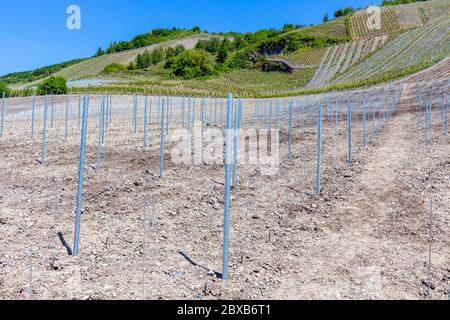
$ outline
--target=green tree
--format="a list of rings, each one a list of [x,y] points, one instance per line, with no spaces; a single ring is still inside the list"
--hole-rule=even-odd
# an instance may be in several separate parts
[[[243,50],[235,52],[233,56],[230,57],[226,63],[229,68],[234,69],[244,69],[249,68],[252,66],[252,62],[250,61],[249,52],[247,52],[244,48]]]
[[[58,76],[52,76],[42,81],[38,86],[38,94],[40,95],[51,94],[66,94],[68,89],[67,86],[67,82],[65,78]]]
[[[329,21],[329,17],[328,13],[326,13],[323,18],[323,22],[328,22]]]
[[[215,37],[208,40],[202,40],[198,41],[197,46],[196,44],[196,49],[201,49],[213,54],[217,53],[222,42],[220,39]]]
[[[10,90],[8,87],[6,82],[0,82],[0,98],[4,92],[6,96],[9,96],[11,91]]]
[[[223,38],[221,45],[221,46],[226,48],[227,50],[231,50],[232,46],[232,44],[230,40],[229,41],[228,37],[224,37],[226,38]]]
[[[334,14],[334,15],[336,18],[346,16],[354,13],[355,11],[356,10],[352,7],[345,7],[347,8],[337,10]]]
[[[217,57],[216,60],[217,63],[224,63],[228,57],[228,49],[223,45],[221,45],[218,51]]]
[[[283,34],[284,33],[289,32],[295,30],[295,28],[294,24],[285,24],[282,29]]]
[[[156,65],[163,61],[164,59],[165,54],[163,49],[161,48],[157,48],[153,50],[150,55],[150,62],[152,65]]]
[[[100,46],[99,49],[98,48],[96,55],[94,56],[98,57],[101,56],[105,54],[105,52]]]
[[[177,77],[181,77],[185,79],[191,79],[203,76],[211,75],[213,71],[210,60],[210,57],[206,51],[199,49],[185,51],[173,59],[173,62],[171,67],[172,71],[172,75]]]
[[[149,51],[147,50],[145,50],[142,54],[138,54],[138,55],[136,58],[135,63],[137,68],[142,69],[148,68],[151,64],[151,55]]]
[[[185,51],[185,47],[182,45],[178,45],[174,48],[170,47],[166,49],[165,53],[165,57],[166,59],[170,59],[174,57],[179,55],[180,54]]]

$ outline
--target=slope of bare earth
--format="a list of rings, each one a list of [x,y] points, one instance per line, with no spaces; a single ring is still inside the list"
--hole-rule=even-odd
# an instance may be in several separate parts
[[[450,139],[442,134],[436,111],[433,116],[431,143],[425,148],[414,101],[409,99],[413,86],[408,86],[399,104],[405,112],[397,114],[378,135],[370,130],[368,149],[361,146],[361,127],[355,127],[354,161],[351,167],[346,163],[347,143],[345,122],[336,127],[333,122],[324,122],[322,192],[319,196],[314,192],[316,153],[316,136],[313,126],[307,126],[303,135],[296,125],[293,137],[293,160],[289,163],[286,159],[287,150],[285,132],[281,133],[281,153],[283,160],[277,176],[265,177],[254,167],[238,166],[238,186],[232,193],[230,260],[230,280],[225,284],[214,275],[221,270],[223,207],[223,165],[187,167],[173,165],[166,154],[165,179],[158,179],[159,161],[157,127],[151,126],[149,133],[150,148],[142,147],[142,125],[135,136],[128,117],[114,119],[106,134],[101,171],[94,170],[97,152],[95,117],[89,130],[80,249],[80,258],[68,257],[56,234],[60,230],[71,245],[73,230],[79,132],[75,121],[71,121],[67,144],[62,141],[61,123],[56,122],[48,132],[46,165],[39,164],[42,136],[31,142],[28,123],[7,123],[6,133],[0,141],[0,299],[27,298],[29,247],[33,243],[33,298],[74,299],[210,299],[261,298],[288,299],[427,299],[428,223],[428,201],[433,200],[432,299],[447,299],[450,282],[450,224],[448,210],[450,206]],[[145,234],[144,202],[148,203],[147,219],[148,230]],[[99,102],[92,97],[92,106]]]

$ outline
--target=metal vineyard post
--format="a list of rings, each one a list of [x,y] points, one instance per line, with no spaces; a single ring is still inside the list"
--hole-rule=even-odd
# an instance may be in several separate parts
[[[52,92],[51,101],[51,128],[53,128],[54,122],[54,95]]]
[[[146,147],[148,146],[147,139],[147,134],[148,136],[147,129],[147,122],[148,104],[148,98],[146,95],[144,105],[145,103],[144,110],[144,147]]]
[[[104,117],[105,105],[104,96],[102,96],[101,99],[100,111],[99,126],[98,146],[97,155],[97,159],[96,170],[98,170],[100,169],[101,159],[101,152],[102,140],[102,136],[104,124]]]
[[[35,96],[33,96],[32,101],[32,111],[31,128],[31,138],[34,139],[34,129],[35,113]]]
[[[350,100],[348,100],[348,161],[350,165],[352,162],[352,110]]]
[[[164,115],[165,105],[165,100],[163,97],[162,101],[161,116],[161,124],[160,143],[160,178],[163,178],[164,174],[164,121],[165,113]]]
[[[293,118],[292,120],[293,114],[293,102],[292,99],[289,103],[289,135],[288,156],[289,162],[291,159],[291,154],[292,136],[292,132]]]
[[[232,135],[232,124],[233,102],[233,98],[232,94],[228,94],[227,116],[226,121],[226,152],[225,175],[225,181],[224,204],[224,228],[223,235],[223,264],[222,279],[227,282],[228,274],[228,266],[229,244],[229,234],[230,212],[230,190],[231,168],[231,157],[232,149],[231,151]]]
[[[76,202],[76,215],[74,235],[74,239],[73,256],[78,256],[79,248],[80,229],[81,219],[81,214],[82,198],[83,188],[84,168],[86,148],[87,120],[88,122],[88,102],[89,104],[88,96],[85,96],[84,99],[82,117],[82,126],[80,146],[80,153],[78,173],[78,180]]]
[[[366,127],[367,127],[366,123],[367,113],[366,101],[366,97],[364,97],[363,104],[363,143],[365,148],[367,145]]]
[[[44,118],[43,131],[43,133],[42,152],[41,153],[41,163],[44,164],[45,160],[45,153],[46,137],[47,123],[48,105],[48,97],[49,96],[45,95]]]
[[[4,128],[4,124],[5,108],[5,92],[3,92],[2,95],[2,102],[1,119],[0,136],[4,135],[3,134]]]
[[[322,133],[322,106],[319,100],[318,107],[318,133],[317,138],[318,152],[317,163],[317,167],[316,174],[317,172],[316,181],[316,189],[317,193],[321,193],[321,157],[322,141],[321,137]]]
[[[66,102],[65,119],[65,125],[64,138],[64,142],[67,142],[68,131],[68,127],[69,109],[69,96],[67,96],[66,98]]]

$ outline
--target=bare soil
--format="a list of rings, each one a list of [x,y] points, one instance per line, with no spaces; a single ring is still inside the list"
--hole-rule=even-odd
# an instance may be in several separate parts
[[[33,299],[429,299],[447,299],[450,285],[450,187],[450,138],[442,135],[442,127],[437,120],[433,124],[431,143],[425,147],[417,113],[410,106],[406,91],[400,104],[411,112],[400,112],[377,134],[370,131],[368,148],[362,146],[361,124],[355,123],[353,164],[347,164],[347,139],[345,122],[335,129],[333,121],[324,121],[322,194],[315,193],[315,176],[317,152],[315,126],[308,126],[303,134],[297,125],[293,133],[292,160],[288,162],[286,131],[281,132],[282,163],[278,174],[272,177],[262,176],[259,168],[238,165],[237,187],[232,192],[229,281],[225,284],[218,276],[222,270],[222,242],[224,165],[205,166],[177,166],[171,163],[167,146],[165,178],[159,179],[159,145],[156,125],[150,128],[151,147],[143,148],[141,127],[135,135],[128,117],[115,118],[106,134],[100,171],[95,170],[98,131],[93,118],[89,131],[79,258],[68,256],[56,233],[61,232],[68,244],[72,246],[79,145],[79,131],[75,120],[71,120],[68,143],[62,142],[64,121],[57,119],[48,133],[46,162],[41,165],[42,122],[36,124],[36,138],[30,139],[30,123],[11,117],[6,123],[6,133],[0,140],[0,299],[28,299],[29,250],[32,245]],[[431,199],[433,203],[432,290],[428,296],[428,214]]]

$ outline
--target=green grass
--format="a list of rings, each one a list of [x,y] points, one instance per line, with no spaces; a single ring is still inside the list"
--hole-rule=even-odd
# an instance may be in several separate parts
[[[318,66],[320,63],[323,56],[326,51],[326,48],[304,48],[294,52],[274,57],[290,62],[291,64],[305,66]]]
[[[336,18],[338,19],[331,20],[322,24],[312,26],[299,29],[291,32],[299,32],[306,35],[325,37],[347,38],[347,35],[344,18]]]
[[[77,88],[73,88],[71,92],[106,92],[174,95],[191,95],[202,96],[200,95],[223,97],[229,92],[241,97],[263,97],[267,95],[279,95],[303,87],[310,81],[317,68],[311,68],[303,69],[292,74],[277,72],[268,73],[257,70],[239,70],[221,74],[218,76],[203,80],[198,79],[190,80],[177,80],[169,79],[166,73],[160,69],[156,68],[154,70],[120,74],[117,75],[121,82],[106,85],[102,87]]]

